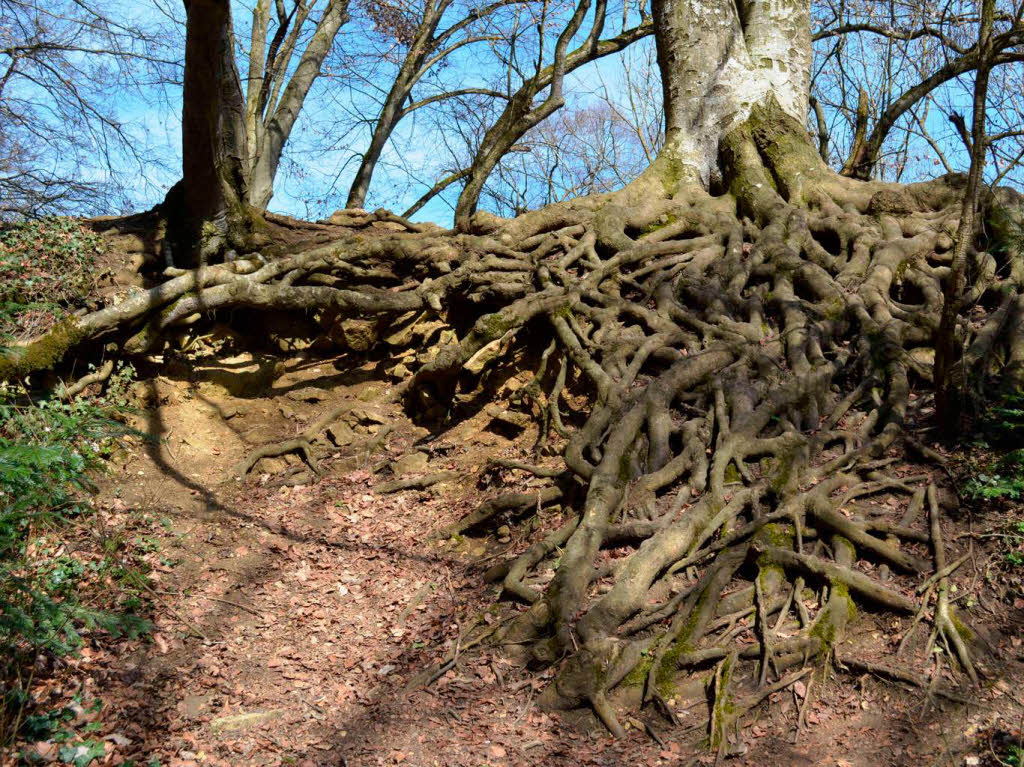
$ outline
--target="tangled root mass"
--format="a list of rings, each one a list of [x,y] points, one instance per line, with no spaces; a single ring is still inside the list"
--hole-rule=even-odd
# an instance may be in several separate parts
[[[495,571],[508,598],[526,606],[487,636],[537,665],[561,664],[543,698],[551,705],[589,705],[614,734],[624,730],[608,694],[628,684],[671,717],[666,699],[679,680],[701,670],[712,691],[711,746],[720,750],[728,725],[768,693],[796,680],[809,660],[832,653],[858,606],[920,617],[934,593],[931,642],[941,642],[969,680],[978,677],[966,628],[946,597],[946,565],[936,492],[926,478],[900,477],[891,472],[896,451],[915,445],[907,425],[921,419],[931,375],[932,352],[959,209],[957,178],[902,188],[840,179],[822,166],[797,125],[766,107],[726,140],[719,194],[673,184],[673,168],[661,162],[621,192],[549,207],[507,222],[477,213],[468,232],[445,232],[383,214],[353,215],[351,238],[267,261],[250,258],[179,274],[157,288],[84,318],[64,334],[75,341],[132,326],[127,350],[144,351],[164,330],[196,312],[229,307],[332,311],[342,316],[394,318],[412,311],[444,313],[461,334],[393,391],[412,411],[429,412],[473,395],[482,373],[531,344],[537,369],[526,394],[542,427],[536,448],[565,458],[557,471],[516,462],[509,467],[545,478],[541,490],[498,497],[445,533],[532,513],[555,502],[572,511],[561,526]],[[954,373],[967,388],[981,373],[1018,385],[1024,318],[1018,266],[1006,252],[976,248],[966,306],[987,302],[986,322],[960,325],[965,355]],[[877,493],[905,494],[910,502],[899,520],[860,513],[853,502]],[[359,235],[359,224],[387,217],[406,230],[375,238]],[[329,414],[286,449],[307,449]],[[756,629],[756,643],[737,641],[748,617]],[[923,597],[914,592],[935,571]]]

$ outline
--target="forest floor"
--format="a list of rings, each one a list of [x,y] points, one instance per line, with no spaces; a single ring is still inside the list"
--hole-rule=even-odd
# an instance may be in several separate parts
[[[647,710],[631,722],[628,737],[614,741],[589,713],[541,711],[535,697],[553,673],[520,669],[492,650],[460,652],[459,641],[477,621],[501,620],[494,606],[499,587],[485,583],[483,572],[561,522],[557,510],[537,521],[499,528],[498,534],[430,541],[428,533],[467,514],[500,487],[530,487],[521,474],[482,472],[491,457],[523,457],[537,433],[491,405],[441,433],[431,434],[395,406],[378,404],[394,379],[385,370],[393,362],[299,351],[274,354],[246,349],[236,332],[220,326],[138,371],[136,427],[157,439],[127,438],[94,497],[96,528],[105,539],[129,538],[146,550],[154,631],[139,641],[93,637],[79,655],[36,679],[32,693],[39,706],[72,706],[77,721],[108,745],[100,763],[176,767],[196,765],[395,765],[469,767],[517,765],[708,765],[706,705],[679,710],[679,728]],[[1020,737],[1024,713],[1024,607],[1018,579],[1009,593],[999,570],[998,541],[971,536],[988,524],[981,511],[957,515],[948,533],[958,557],[973,539],[972,558],[952,577],[958,594],[976,605],[968,612],[994,648],[981,689],[963,689],[964,703],[948,700],[878,678],[829,668],[753,712],[731,739],[729,765],[999,765]],[[244,479],[234,469],[250,449],[295,435],[326,409],[348,403],[347,412],[329,432],[330,453],[313,479],[297,456],[262,460]],[[895,660],[894,651],[910,620],[867,611],[858,617],[846,639],[864,660],[903,665],[927,674],[932,662],[917,648]],[[459,478],[423,490],[381,493],[386,480],[448,470]],[[19,744],[45,763],[57,762],[57,743]],[[456,665],[424,686],[423,672],[454,653]],[[934,466],[906,466],[905,472],[947,481]],[[372,455],[353,448],[373,435],[383,435]]]

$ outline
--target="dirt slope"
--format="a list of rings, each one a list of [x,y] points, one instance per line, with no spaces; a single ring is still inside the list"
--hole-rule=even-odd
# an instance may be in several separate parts
[[[95,505],[110,526],[132,514],[153,520],[155,631],[150,641],[88,647],[82,658],[44,683],[54,701],[75,691],[104,700],[99,733],[108,737],[107,764],[214,765],[591,765],[711,763],[702,746],[707,731],[704,706],[679,711],[680,727],[672,728],[654,712],[631,723],[628,738],[615,742],[587,715],[540,712],[533,702],[545,679],[489,652],[458,652],[460,640],[478,621],[493,621],[495,588],[484,583],[483,571],[544,531],[512,526],[494,537],[430,541],[429,532],[470,512],[490,491],[475,481],[489,457],[519,455],[531,436],[482,412],[446,433],[431,435],[394,408],[377,404],[388,386],[375,363],[298,355],[288,360],[235,349],[228,331],[213,334],[136,387],[142,410],[137,426],[160,437],[159,442],[132,441],[103,482]],[[972,695],[969,705],[934,699],[867,675],[832,673],[785,693],[762,719],[756,715],[732,738],[730,764],[884,765],[992,763],[984,739],[1018,731],[1024,704],[1020,663],[1020,609],[991,616],[1001,680]],[[298,456],[265,460],[244,480],[235,478],[235,465],[252,447],[294,435],[326,408],[351,405],[330,436],[332,452],[316,482]],[[863,614],[849,640],[883,658],[908,625],[888,615]],[[388,479],[450,469],[460,478],[421,491],[377,492]],[[977,568],[964,567],[956,578],[964,591],[985,586]],[[388,424],[391,428],[371,455],[361,449]],[[458,662],[440,674],[430,671],[454,654]],[[523,482],[510,474],[490,475],[495,483]]]

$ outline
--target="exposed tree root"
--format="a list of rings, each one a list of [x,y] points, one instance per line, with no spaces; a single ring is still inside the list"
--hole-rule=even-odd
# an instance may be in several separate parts
[[[75,397],[82,392],[92,384],[106,382],[114,371],[114,359],[109,359],[96,370],[82,377],[73,383],[67,386],[61,385],[58,389],[58,396],[64,399],[69,399]]]
[[[440,483],[456,479],[460,476],[455,472],[439,472],[420,477],[400,479],[382,483],[375,487],[375,492],[383,494],[387,494],[409,489],[424,489]]]
[[[123,304],[77,319],[56,342],[78,341],[116,330],[130,334],[129,349],[150,348],[164,329],[198,311],[243,307],[314,311],[322,318],[371,320],[381,337],[423,313],[441,318],[456,335],[389,394],[422,420],[440,425],[481,407],[490,374],[536,365],[517,405],[541,425],[535,452],[561,452],[564,470],[505,463],[551,481],[550,486],[496,497],[436,537],[528,517],[556,501],[568,512],[560,526],[493,571],[506,596],[528,606],[488,638],[533,664],[559,667],[541,702],[553,706],[589,705],[614,734],[623,732],[614,692],[635,684],[660,708],[679,681],[714,667],[711,745],[718,753],[747,703],[792,683],[806,671],[786,671],[831,654],[859,605],[925,618],[928,614],[914,590],[932,569],[921,543],[932,544],[936,589],[933,640],[948,644],[969,680],[978,680],[968,647],[970,632],[952,610],[935,488],[928,489],[930,526],[918,527],[927,478],[897,477],[892,468],[903,446],[930,453],[904,430],[926,398],[911,396],[912,386],[930,388],[930,360],[959,208],[955,179],[900,188],[839,178],[825,168],[799,126],[775,108],[763,108],[725,141],[721,164],[724,191],[716,196],[679,182],[663,162],[621,192],[557,205],[507,221],[478,213],[460,234],[397,221],[408,231],[372,237],[357,230],[344,241],[264,262],[256,256],[183,274]],[[1017,291],[1004,251],[974,253],[972,296],[999,308],[999,316],[978,330],[962,322],[961,339],[991,359],[1005,359],[1003,382],[1019,385],[1024,327],[1000,290]],[[293,440],[255,452],[235,472],[245,474],[259,458],[299,449],[315,469],[314,441],[339,413],[328,413]],[[893,519],[869,514],[865,498],[910,496],[909,510]],[[6,362],[1,375],[22,374],[34,358],[52,364],[41,339]],[[754,615],[757,642],[738,641]]]

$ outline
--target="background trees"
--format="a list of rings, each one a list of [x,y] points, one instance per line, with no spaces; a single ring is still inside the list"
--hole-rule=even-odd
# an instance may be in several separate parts
[[[265,210],[276,192],[276,209],[316,218],[345,205],[390,208],[441,221],[458,209],[462,219],[478,206],[504,215],[586,190],[608,189],[634,178],[660,140],[660,90],[646,5],[618,2],[406,0],[260,0],[251,4],[234,3],[229,47],[239,79],[244,137],[238,194],[256,213]],[[44,5],[35,0],[3,0],[0,93],[3,207],[7,214],[142,208],[176,180],[177,141],[168,139],[181,116],[185,14],[177,0],[154,0],[152,6],[113,0],[87,0]],[[961,2],[937,6],[918,0],[824,0],[812,4],[814,51],[810,128],[828,162],[848,175],[906,181],[969,168],[969,154],[958,121],[971,104],[977,18],[975,3]],[[997,7],[987,114],[991,126],[986,179],[1018,183],[1016,162],[1024,153],[1021,131],[1021,29],[1010,2]]]
[[[108,212],[162,195],[158,184],[148,184],[147,175],[157,175],[172,158],[151,145],[142,120],[134,119],[168,82],[180,81],[182,54],[181,40],[158,14],[139,14],[137,4],[113,0],[97,3],[69,0],[0,0],[0,218],[63,212]]]

